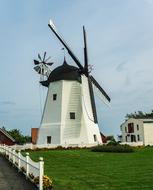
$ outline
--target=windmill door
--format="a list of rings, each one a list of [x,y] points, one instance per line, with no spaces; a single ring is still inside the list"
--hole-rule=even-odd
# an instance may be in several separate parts
[[[47,144],[51,144],[51,136],[47,136]]]

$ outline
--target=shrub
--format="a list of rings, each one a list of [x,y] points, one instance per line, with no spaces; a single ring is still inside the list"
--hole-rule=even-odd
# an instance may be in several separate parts
[[[47,176],[45,174],[43,177],[43,189],[45,190],[52,189],[53,185],[53,181]]]
[[[26,173],[26,169],[23,167],[21,167],[21,171],[24,173]]]
[[[107,143],[107,146],[111,146],[115,145],[115,146],[120,144],[114,140],[116,139],[114,139],[110,141]]]
[[[43,190],[49,190],[53,188],[53,181],[46,175],[44,175],[43,178]],[[36,185],[40,184],[39,183],[39,176],[35,177],[32,179],[32,182]]]
[[[29,173],[29,175],[30,179],[34,179],[34,177],[33,173]]]
[[[116,146],[112,145],[107,146],[109,145],[101,145],[99,146],[93,147],[91,150],[94,152],[107,152],[122,153],[127,153],[134,152],[134,149],[131,147],[127,145],[114,145]]]

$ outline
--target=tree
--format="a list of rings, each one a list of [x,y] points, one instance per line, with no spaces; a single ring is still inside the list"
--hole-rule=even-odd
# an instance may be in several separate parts
[[[126,114],[125,118],[126,120],[130,118],[140,119],[147,118],[153,118],[153,111],[152,109],[150,113],[144,113],[141,111],[136,112],[128,114]]]
[[[24,136],[20,130],[18,129],[13,129],[9,131],[7,131],[15,140],[17,144],[24,144],[28,142],[31,142],[31,137],[27,136]]]

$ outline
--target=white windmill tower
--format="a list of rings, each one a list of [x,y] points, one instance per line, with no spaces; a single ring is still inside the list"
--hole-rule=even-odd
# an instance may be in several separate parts
[[[87,49],[85,28],[83,26],[84,44],[84,67],[81,63],[71,50],[66,43],[62,38],[57,32],[55,27],[51,21],[48,25],[53,32],[67,50],[69,54],[74,61],[76,63],[77,67],[67,64],[66,60],[64,58],[64,63],[60,66],[55,68],[50,74],[46,81],[41,81],[41,85],[48,87],[48,91],[45,104],[40,127],[38,135],[37,144],[45,144],[70,145],[83,145],[98,143],[102,143],[98,123],[94,96],[93,87],[104,102],[110,103],[110,98],[90,73],[89,74]]]

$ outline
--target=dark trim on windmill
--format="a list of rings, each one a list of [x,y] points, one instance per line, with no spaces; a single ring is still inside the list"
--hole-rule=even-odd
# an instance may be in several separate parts
[[[93,116],[94,120],[94,123],[98,123],[97,114],[96,108],[94,95],[93,88],[90,78],[88,78],[89,90],[91,103]]]
[[[64,58],[64,61],[62,65],[54,69],[50,74],[47,80],[45,81],[41,81],[40,83],[44,86],[48,87],[51,82],[53,82],[63,80],[75,80],[81,83],[81,77],[80,70],[78,68],[71,65],[67,64],[66,60]]]
[[[84,72],[87,77],[89,76],[88,67],[88,57],[87,46],[86,33],[85,28],[83,25],[83,30],[84,44]]]
[[[56,30],[49,24],[48,25],[51,30],[52,30],[55,35],[60,41],[67,50],[69,54],[74,61],[81,70],[83,70],[84,69],[79,60],[74,54],[70,48],[67,44],[57,32],[58,31],[54,31]]]
[[[108,101],[109,103],[111,99],[110,98],[103,89],[98,83],[92,76],[89,76],[88,65],[88,56],[87,51],[86,34],[85,28],[83,25],[83,29],[84,43],[84,65],[83,67],[80,61],[71,50],[67,44],[63,39],[57,32],[55,28],[55,27],[51,21],[50,24],[48,24],[49,27],[55,35],[67,50],[69,54],[74,61],[77,65],[79,69],[79,73],[82,74],[83,74],[88,78],[90,78],[91,83],[93,83],[98,90],[99,88],[99,90]]]
[[[94,78],[91,74],[90,77],[90,78],[93,83],[100,91],[110,103],[111,100],[110,98],[107,94],[99,84]]]

